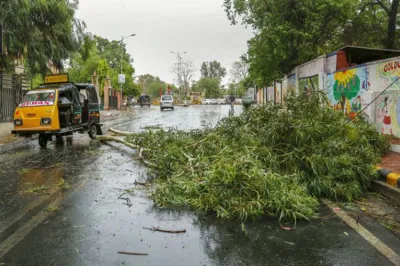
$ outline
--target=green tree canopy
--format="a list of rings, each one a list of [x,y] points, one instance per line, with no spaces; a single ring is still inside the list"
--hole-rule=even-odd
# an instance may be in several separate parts
[[[237,23],[239,16],[245,25],[250,26],[254,29],[255,35],[248,43],[249,48],[248,52],[250,68],[250,79],[256,81],[259,86],[269,84],[275,79],[280,78],[296,66],[312,59],[324,53],[331,52],[344,45],[353,45],[391,48],[388,39],[389,31],[383,30],[389,26],[389,17],[397,12],[398,7],[395,3],[399,0],[390,1],[382,0],[372,1],[364,0],[266,0],[224,0],[224,4],[228,17],[233,24]]]
[[[40,73],[44,74],[49,71],[48,64],[50,62],[59,69],[63,69],[65,60],[75,51],[81,50],[83,57],[86,54],[84,50],[90,48],[88,44],[83,45],[88,39],[84,32],[85,24],[81,21],[75,18],[75,12],[78,6],[78,0],[13,0],[2,0],[0,3],[0,21],[3,25],[4,31],[4,44],[6,49],[6,53],[0,57],[0,68],[12,68],[13,60],[22,56],[26,59],[27,65],[31,74]]]
[[[118,75],[120,74],[121,54],[121,47],[120,42],[114,41],[110,41],[104,38],[97,36],[93,38],[95,45],[91,48],[86,60],[85,59],[81,52],[74,55],[70,61],[70,67],[68,70],[71,80],[75,82],[86,82],[90,81],[91,76],[95,71],[99,78],[100,87],[104,87],[104,82],[107,77],[110,77],[111,81],[111,85],[114,89],[118,89],[121,87],[118,83]],[[134,83],[133,77],[135,70],[131,64],[133,60],[127,52],[124,45],[123,48],[123,58],[122,63],[123,69],[123,73],[126,77],[124,85],[123,83],[123,91],[124,95],[138,96],[140,93],[138,85]]]
[[[207,98],[217,98],[222,97],[223,93],[220,88],[220,81],[217,79],[210,78],[206,77],[202,77],[199,81],[198,80],[194,86],[194,91],[198,92],[202,92],[204,91]]]
[[[159,77],[151,75],[152,74],[146,74],[144,75],[140,75],[138,78],[138,82],[142,93],[146,93],[152,97],[159,97],[160,95],[159,90],[162,89],[162,93],[164,94],[168,91],[168,86],[171,90],[176,92],[177,90],[176,86],[172,84],[168,84],[160,79]]]
[[[213,60],[215,61],[207,62],[203,62],[200,69],[202,78],[207,78],[216,79],[220,80],[226,76],[226,68],[222,67],[222,66],[220,63],[220,62]]]

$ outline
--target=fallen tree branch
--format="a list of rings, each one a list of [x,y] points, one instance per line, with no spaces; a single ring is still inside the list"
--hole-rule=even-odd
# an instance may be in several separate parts
[[[148,184],[147,183],[139,182],[135,181],[134,184],[135,185],[147,186]]]
[[[119,138],[110,136],[98,136],[95,138],[103,142],[112,141],[117,142],[123,144],[128,147],[138,150],[140,147],[138,146],[125,141]]]
[[[108,130],[116,134],[120,135],[127,136],[135,134],[134,132],[130,132],[117,130],[112,128],[111,128]]]
[[[142,256],[146,256],[149,254],[147,253],[137,253],[129,252],[119,251],[118,254],[131,255]]]
[[[139,146],[132,144],[121,139],[116,137],[108,136],[97,136],[96,139],[100,141],[105,142],[112,141],[120,143],[126,146],[136,150],[139,150],[139,157],[146,166],[154,168],[156,167],[156,165],[148,161],[143,158],[142,153],[144,151],[149,151],[149,149],[143,148]]]
[[[186,230],[185,229],[181,230],[166,230],[154,227],[150,228],[144,227],[142,228],[148,230],[155,232],[172,233],[177,234],[186,233]]]

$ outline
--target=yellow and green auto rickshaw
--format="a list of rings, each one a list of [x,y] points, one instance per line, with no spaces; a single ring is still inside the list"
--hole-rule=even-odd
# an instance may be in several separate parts
[[[28,92],[15,110],[14,119],[14,130],[11,132],[17,136],[31,137],[34,134],[39,134],[39,144],[42,148],[47,146],[48,141],[52,141],[54,136],[58,139],[76,132],[82,133],[88,132],[91,139],[96,138],[96,135],[102,135],[100,120],[100,107],[97,92],[93,84],[75,84],[70,82],[67,74],[45,76],[45,83],[37,88]]]

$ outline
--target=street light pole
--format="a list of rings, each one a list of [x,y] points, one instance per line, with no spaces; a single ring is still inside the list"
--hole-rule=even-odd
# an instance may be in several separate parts
[[[121,38],[121,69],[120,73],[122,76],[123,68],[123,41],[127,38],[136,36],[136,34],[132,34],[124,37],[123,35]],[[123,84],[121,81],[120,85],[121,95],[121,101],[120,106],[122,110],[123,102],[123,93],[122,86],[123,88]]]

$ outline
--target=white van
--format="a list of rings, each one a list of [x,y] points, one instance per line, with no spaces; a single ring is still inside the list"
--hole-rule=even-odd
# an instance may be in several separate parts
[[[164,95],[161,97],[160,104],[160,110],[163,111],[165,109],[170,109],[174,110],[174,100],[172,95]]]

